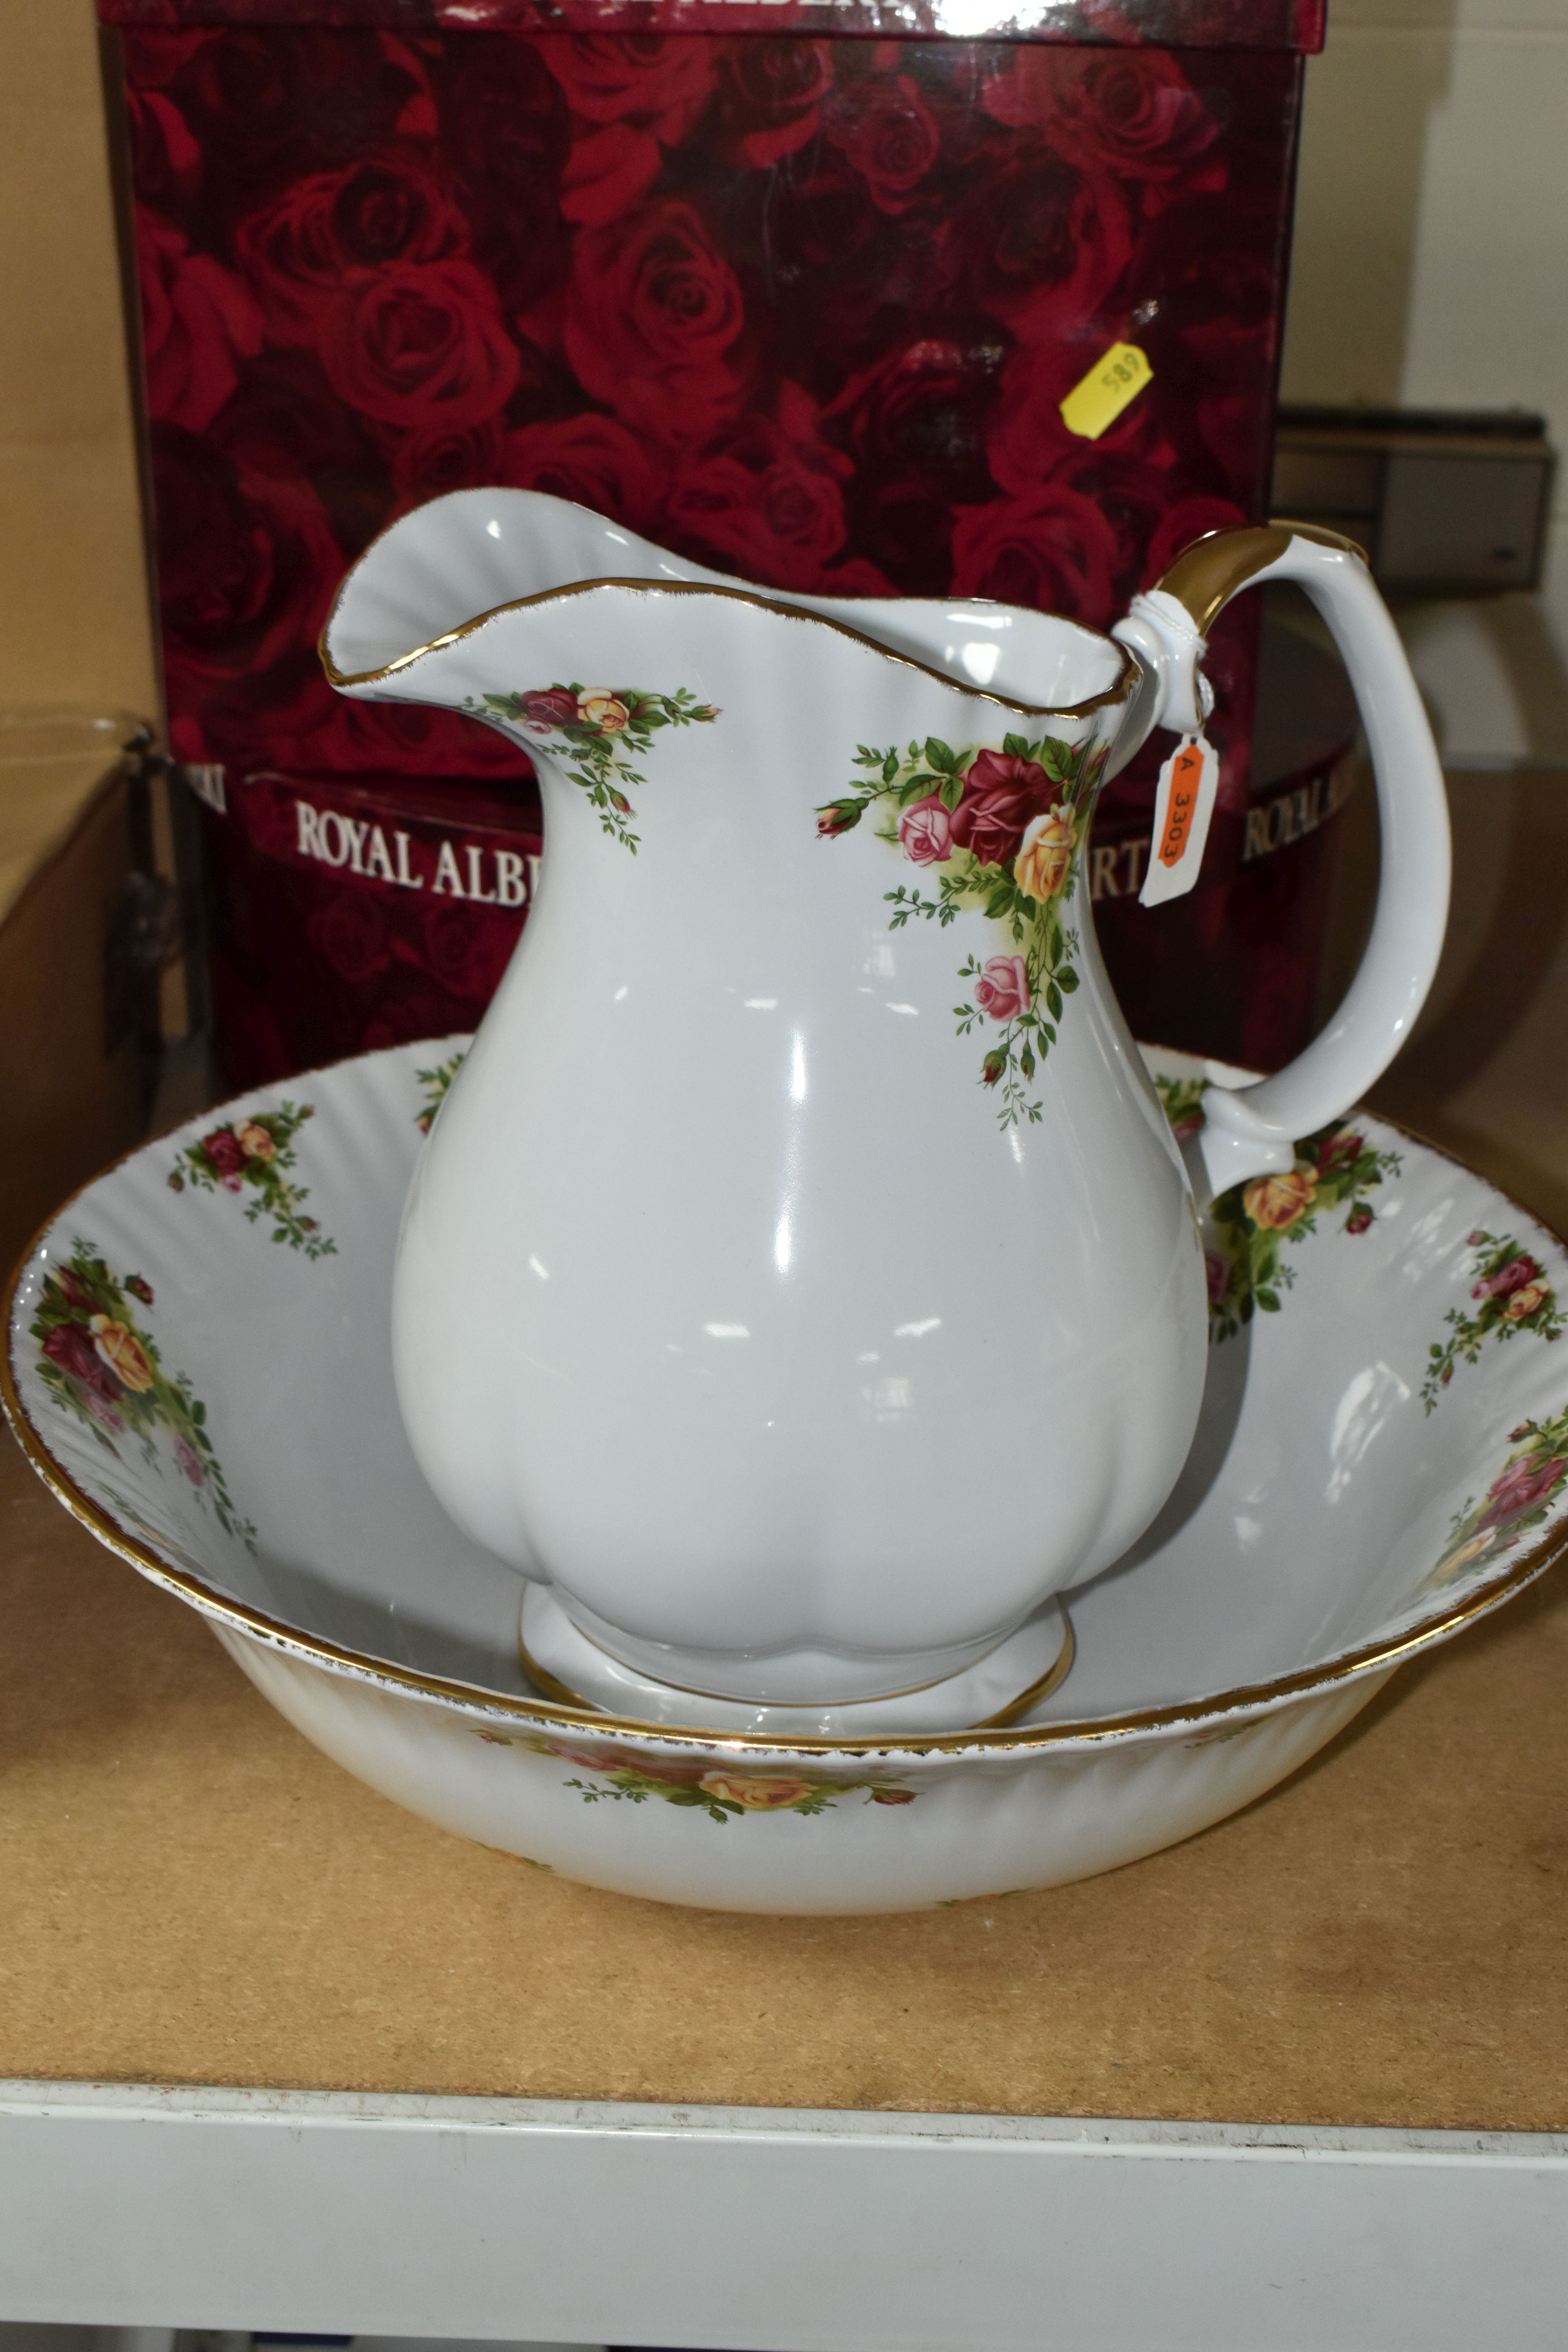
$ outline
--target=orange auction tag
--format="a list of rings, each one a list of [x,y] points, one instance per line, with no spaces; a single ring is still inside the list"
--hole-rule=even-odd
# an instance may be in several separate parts
[[[1155,797],[1152,853],[1139,903],[1152,907],[1189,892],[1197,879],[1217,792],[1218,762],[1215,750],[1201,732],[1184,739],[1161,770]]]

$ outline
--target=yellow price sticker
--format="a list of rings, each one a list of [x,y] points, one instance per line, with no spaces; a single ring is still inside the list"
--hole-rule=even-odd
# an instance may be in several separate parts
[[[1060,414],[1069,431],[1081,437],[1097,440],[1152,378],[1152,371],[1144,353],[1136,345],[1114,342],[1060,404]]]

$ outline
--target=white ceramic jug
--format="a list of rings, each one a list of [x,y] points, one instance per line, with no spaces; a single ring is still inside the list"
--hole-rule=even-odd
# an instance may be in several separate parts
[[[1233,530],[1198,541],[1114,633],[1001,604],[766,594],[668,555],[584,510],[535,492],[471,490],[436,500],[394,525],[350,572],[321,642],[330,677],[346,695],[464,709],[510,736],[538,768],[547,822],[542,887],[515,958],[436,1125],[408,1199],[395,1291],[395,1371],[410,1439],[432,1487],[461,1527],[552,1594],[578,1634],[636,1677],[757,1706],[837,1705],[961,1679],[1050,1595],[1113,1560],[1149,1524],[1181,1470],[1205,1381],[1205,1286],[1196,1211],[1208,1192],[1293,1162],[1292,1140],[1344,1112],[1405,1038],[1429,983],[1447,917],[1448,845],[1441,777],[1422,708],[1388,614],[1351,544],[1295,525]],[[1384,879],[1368,954],[1331,1026],[1282,1074],[1217,1100],[1185,1167],[1105,980],[1081,867],[1095,794],[1154,727],[1196,728],[1204,632],[1239,586],[1294,579],[1325,613],[1355,683],[1378,781]]]

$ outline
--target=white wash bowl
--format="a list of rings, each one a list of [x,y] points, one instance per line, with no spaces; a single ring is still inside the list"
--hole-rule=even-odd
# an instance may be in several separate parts
[[[658,1730],[553,1703],[526,1679],[516,1645],[520,1580],[448,1523],[416,1472],[394,1402],[386,1325],[397,1222],[438,1072],[467,1042],[459,1038],[374,1054],[249,1096],[135,1153],[80,1192],[47,1228],[14,1279],[5,1401],[18,1438],[59,1499],[121,1558],[201,1612],[250,1679],[310,1739],[364,1781],[439,1825],[595,1885],[664,1901],[769,1912],[886,1912],[1078,1879],[1163,1848],[1247,1804],[1321,1748],[1405,1660],[1475,1622],[1541,1572],[1568,1540],[1568,1350],[1552,1343],[1568,1254],[1524,1212],[1445,1156],[1373,1119],[1352,1118],[1382,1181],[1336,1197],[1325,1173],[1314,1229],[1279,1245],[1279,1307],[1212,1346],[1203,1422],[1183,1484],[1135,1554],[1067,1597],[1078,1645],[1072,1672],[1043,1705],[1012,1729],[835,1744]],[[1500,1244],[1516,1244],[1505,1287],[1474,1295]],[[1157,1073],[1179,1080],[1206,1066],[1152,1052]]]

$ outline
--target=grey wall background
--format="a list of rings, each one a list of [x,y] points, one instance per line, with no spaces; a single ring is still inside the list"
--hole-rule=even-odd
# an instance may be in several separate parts
[[[1568,0],[1331,0],[1326,51],[1310,62],[1283,387],[1287,400],[1526,407],[1545,413],[1559,447],[1568,442]],[[1544,593],[1412,608],[1400,617],[1450,766],[1568,765],[1568,498],[1560,478]]]

